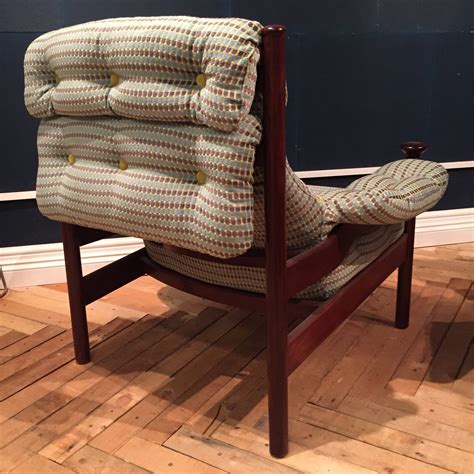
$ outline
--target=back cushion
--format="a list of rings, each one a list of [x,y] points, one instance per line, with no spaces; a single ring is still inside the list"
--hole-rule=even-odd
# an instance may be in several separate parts
[[[55,220],[170,244],[223,258],[241,255],[251,246],[253,235],[253,167],[255,147],[261,138],[261,123],[251,115],[246,115],[234,132],[228,133],[197,125],[140,121],[114,117],[93,117],[87,118],[55,117],[42,120],[38,134],[39,164],[37,186],[37,202],[42,213]]]
[[[240,19],[213,19],[186,17],[145,17],[103,20],[78,25],[46,33],[35,40],[27,50],[25,58],[25,101],[28,111],[35,117],[51,117],[56,115],[83,116],[113,115],[143,120],[191,122],[226,131],[236,130],[240,122],[249,112],[254,97],[261,25],[257,22]]]

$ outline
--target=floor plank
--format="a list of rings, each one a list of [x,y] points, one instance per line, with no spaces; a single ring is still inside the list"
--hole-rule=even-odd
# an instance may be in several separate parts
[[[474,398],[474,369],[473,371],[474,363],[474,345],[472,342],[468,350],[465,358],[463,362],[457,375],[456,379],[453,383],[453,388],[454,392],[458,393],[465,396],[465,397]]]
[[[66,467],[59,464],[53,462],[39,455],[35,454],[26,461],[15,468],[10,472],[17,474],[47,473],[58,474],[73,474],[74,471]]]
[[[440,283],[429,282],[422,289],[419,296],[415,298],[411,307],[411,317],[409,327],[402,331],[383,325],[376,325],[373,329],[374,337],[366,344],[372,344],[382,338],[383,342],[381,348],[371,360],[362,374],[348,392],[351,396],[359,398],[372,398],[387,385],[409,347],[418,336],[422,327],[430,320],[432,310],[442,295],[445,285]]]
[[[33,320],[20,317],[15,315],[0,311],[0,325],[3,327],[30,335],[46,327],[46,325]]]
[[[30,363],[21,370],[12,374],[0,382],[0,401],[4,400],[48,374],[54,370],[74,359],[74,353],[70,330],[60,335],[54,340],[54,346],[57,346],[55,352],[43,357],[38,361],[26,359],[25,363]],[[98,328],[90,333],[90,343],[92,347],[100,343],[103,339],[111,336],[116,332],[123,328],[123,321],[117,319],[112,321],[108,324]],[[66,335],[69,335],[69,342],[66,342]],[[0,378],[3,371],[3,366],[0,372]]]
[[[350,397],[346,397],[342,404],[338,406],[338,411],[355,417],[394,429],[442,444],[469,452],[474,453],[474,447],[472,433],[462,429],[444,424],[442,419],[437,421],[427,419],[417,415],[410,414],[402,410],[387,407],[371,402]]]
[[[339,458],[326,455],[320,452],[316,449],[312,450],[307,449],[304,445],[298,444],[290,436],[290,449],[291,455],[278,462],[303,472],[320,473],[326,472],[343,474],[348,473],[372,473],[376,471],[347,461]],[[227,425],[221,425],[217,431],[213,434],[213,438],[234,446],[268,460],[273,460],[268,452],[268,443],[266,435],[260,431],[240,426],[234,427],[230,427]]]
[[[470,280],[452,279],[444,291],[442,296],[434,308],[432,314],[431,322],[424,326],[423,332],[416,339],[406,354],[403,360],[393,375],[388,387],[394,391],[405,393],[409,395],[415,395],[418,389],[428,372],[433,370],[433,365],[432,361],[433,355],[437,353],[440,346],[445,339],[448,331],[452,327],[452,323],[465,299],[467,293],[471,284]]]
[[[14,330],[7,330],[9,331],[3,333],[0,337],[0,350],[2,350],[13,344],[26,337],[28,335]]]
[[[65,461],[64,465],[75,472],[83,474],[113,474],[117,473],[138,474],[146,474],[152,472],[129,462],[124,461],[118,457],[110,455],[90,446],[86,445],[67,460]]]
[[[474,455],[433,441],[390,428],[386,425],[382,425],[336,411],[330,410],[308,403],[301,411],[299,420],[337,433],[348,437],[357,439],[375,446],[401,454],[419,461],[425,462],[428,458],[431,464],[449,470],[460,472],[468,472],[474,465]]]
[[[53,326],[46,326],[42,329],[41,329],[29,337],[24,338],[11,344],[4,348],[0,349],[0,365],[15,357],[17,357],[33,349],[65,331],[64,329]]]
[[[225,471],[236,472],[249,472],[253,470],[260,472],[285,473],[301,472],[286,465],[282,462],[276,462],[270,458],[253,455],[253,453],[232,446],[213,438],[209,438],[180,429],[170,438],[163,445],[185,455],[189,460],[194,458]]]
[[[175,450],[138,438],[133,438],[117,451],[117,456],[128,462],[134,463],[153,472],[161,473],[172,472],[217,474],[227,472],[226,468],[223,470],[197,459],[193,456],[188,456],[175,451]]]

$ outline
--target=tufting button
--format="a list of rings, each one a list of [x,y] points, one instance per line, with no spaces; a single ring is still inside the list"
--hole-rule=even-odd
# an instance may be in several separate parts
[[[119,166],[120,170],[127,170],[128,166],[127,162],[125,161],[127,160],[121,159],[119,161]]]
[[[60,83],[60,79],[57,73],[54,73],[54,81],[57,85],[58,84]]]
[[[201,73],[196,76],[196,83],[200,88],[204,88],[206,86],[206,82],[207,78],[206,78],[205,74]]]
[[[68,157],[68,161],[70,165],[72,165],[76,162],[76,158],[74,154],[69,154]]]
[[[205,173],[201,171],[198,171],[196,174],[196,178],[199,185],[202,185],[206,183],[206,181],[207,177]]]
[[[110,83],[113,87],[118,85],[119,81],[119,77],[116,73],[112,73],[110,76]]]

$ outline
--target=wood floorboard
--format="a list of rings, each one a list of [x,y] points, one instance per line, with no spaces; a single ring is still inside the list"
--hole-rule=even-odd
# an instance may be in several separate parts
[[[2,350],[14,344],[27,336],[27,334],[20,332],[16,330],[5,330],[0,337],[0,350]]]
[[[92,362],[80,366],[74,362],[66,284],[12,289],[0,302],[0,471],[7,473],[134,473],[173,472],[206,473],[241,472],[422,473],[474,472],[474,324],[473,291],[474,253],[470,244],[416,249],[411,325],[404,331],[393,328],[396,275],[391,275],[339,330],[323,343],[290,377],[290,453],[279,461],[268,454],[267,389],[263,316],[217,304],[177,291],[145,276],[93,303],[89,309]]]

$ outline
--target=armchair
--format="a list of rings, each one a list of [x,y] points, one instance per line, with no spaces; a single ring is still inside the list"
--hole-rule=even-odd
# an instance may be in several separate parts
[[[48,33],[33,41],[25,56],[25,103],[31,114],[42,119],[38,135],[39,164],[37,197],[40,210],[51,219],[61,221],[76,361],[81,365],[90,361],[86,305],[146,273],[173,287],[215,301],[249,308],[266,313],[270,453],[281,458],[288,452],[288,375],[398,267],[398,280],[395,327],[406,328],[409,320],[415,216],[436,204],[447,187],[447,173],[440,165],[419,159],[426,146],[413,141],[402,145],[407,158],[383,166],[374,174],[357,179],[347,189],[307,186],[293,173],[286,160],[285,125],[285,28],[277,25],[263,27],[256,22],[237,19],[202,19],[186,17],[104,19]],[[146,247],[83,277],[81,267],[80,246],[116,233],[144,238]]]

